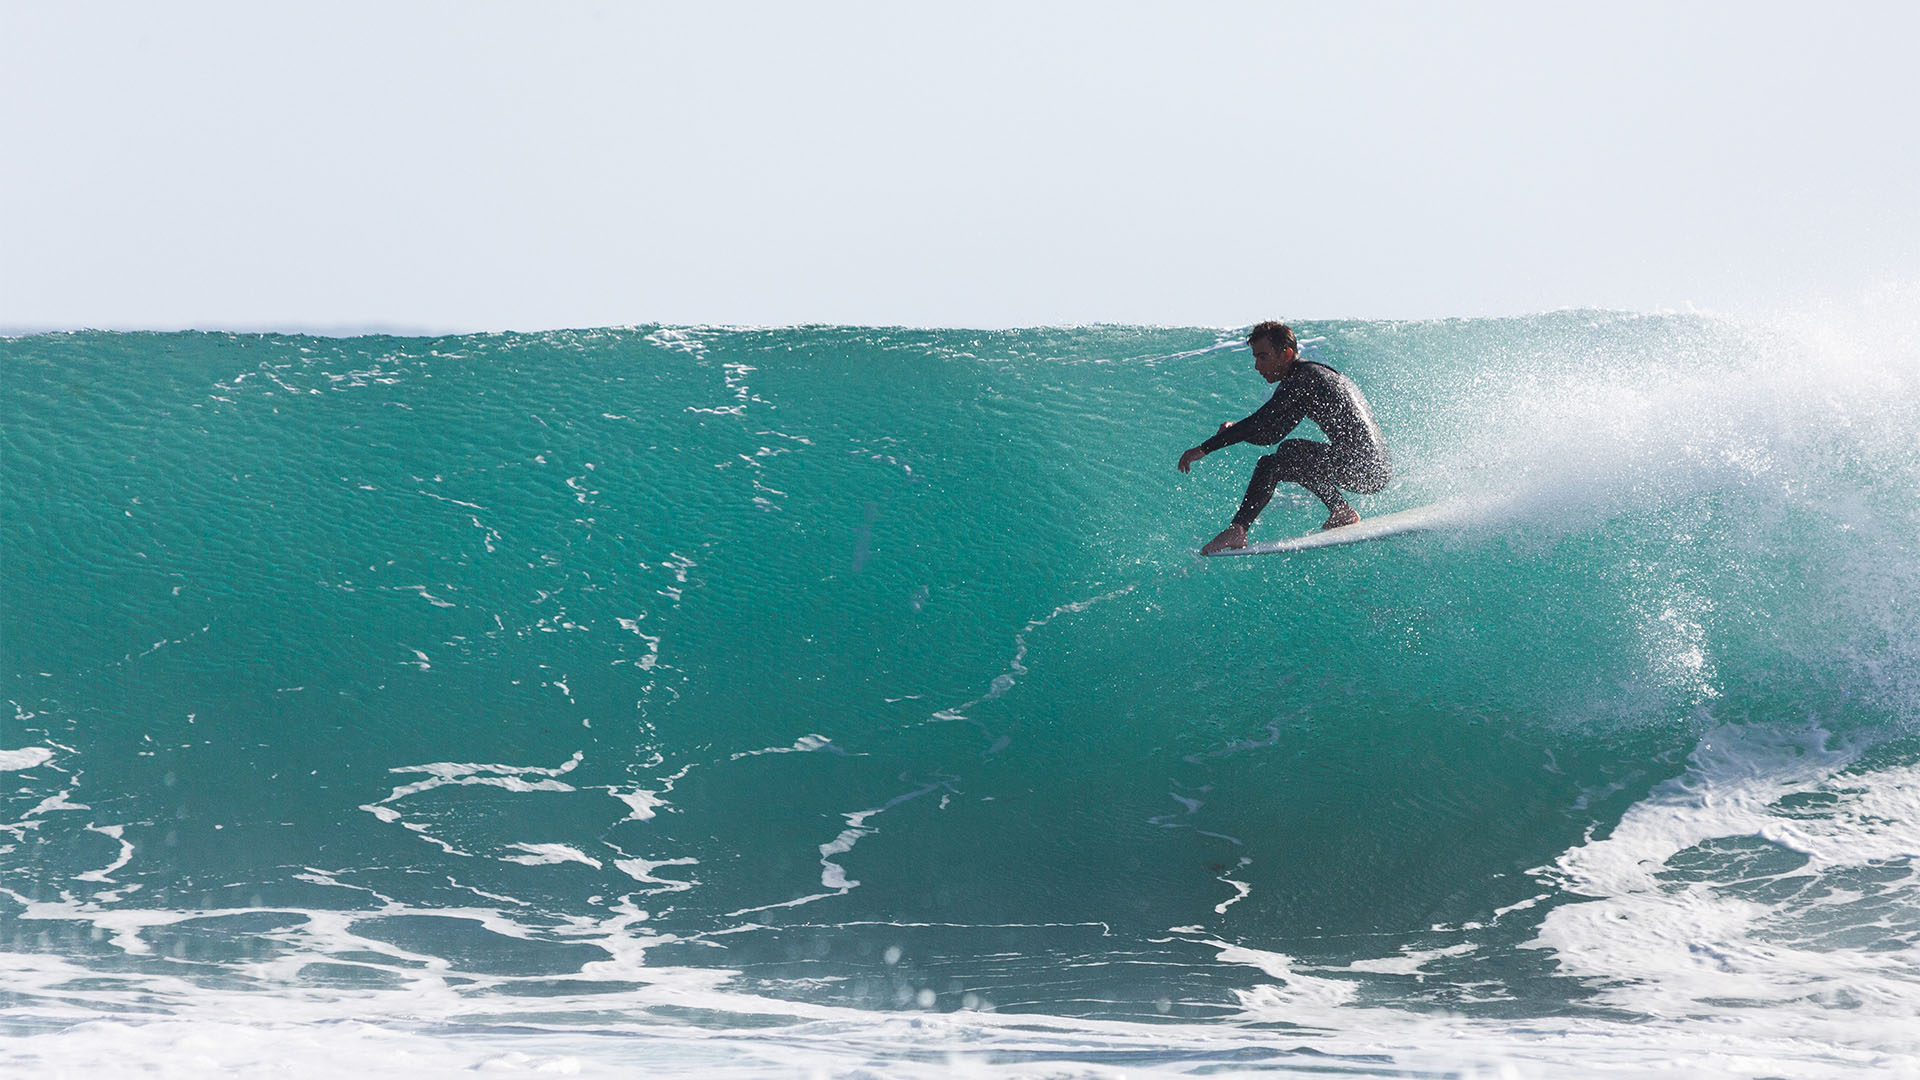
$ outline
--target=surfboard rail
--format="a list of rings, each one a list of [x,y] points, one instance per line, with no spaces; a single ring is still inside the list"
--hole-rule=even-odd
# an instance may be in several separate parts
[[[1444,527],[1461,519],[1467,507],[1457,499],[1361,519],[1356,524],[1290,538],[1252,543],[1245,547],[1212,553],[1214,557],[1285,553],[1367,541],[1410,532],[1428,531]]]

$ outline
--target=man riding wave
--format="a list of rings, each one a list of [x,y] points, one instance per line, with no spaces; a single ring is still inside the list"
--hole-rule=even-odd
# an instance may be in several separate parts
[[[1253,327],[1248,339],[1258,373],[1276,388],[1270,400],[1243,420],[1223,423],[1215,435],[1182,453],[1177,466],[1183,473],[1210,452],[1241,442],[1265,446],[1278,444],[1274,452],[1260,458],[1233,523],[1202,548],[1203,555],[1247,546],[1247,531],[1283,481],[1301,485],[1325,503],[1329,511],[1323,530],[1359,523],[1360,515],[1342,498],[1341,489],[1367,495],[1382,490],[1391,476],[1390,460],[1366,399],[1350,379],[1323,363],[1299,360],[1295,333],[1286,325],[1268,320]],[[1330,442],[1286,438],[1303,419],[1313,420]]]

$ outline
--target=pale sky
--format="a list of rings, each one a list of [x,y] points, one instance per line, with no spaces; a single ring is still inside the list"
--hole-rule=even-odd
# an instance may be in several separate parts
[[[1096,322],[1226,325],[1281,319],[1515,314],[1564,307],[1762,311],[1920,279],[1920,3],[1889,3],[658,3],[137,3],[0,0],[0,327],[529,329],[634,323],[1020,325]]]

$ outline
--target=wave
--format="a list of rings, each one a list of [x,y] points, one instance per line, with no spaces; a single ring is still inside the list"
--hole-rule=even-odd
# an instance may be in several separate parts
[[[0,646],[8,688],[0,934],[15,1054],[93,1061],[83,1029],[167,1061],[185,1050],[156,1024],[227,1033],[264,1000],[293,1031],[403,1008],[416,1019],[354,1043],[370,1059],[396,1040],[465,1064],[558,1062],[556,1043],[507,1030],[613,1034],[606,1055],[713,1052],[740,1069],[822,1063],[908,1074],[951,1053],[980,1065],[1104,1059],[1154,1071],[1233,1066],[1399,1071],[1721,1053],[1729,1075],[1762,1061],[1819,1074],[1913,1057],[1896,1019],[1914,1008],[1916,704],[1920,698],[1920,385],[1910,301],[1894,292],[1865,310],[1755,325],[1708,316],[1565,312],[1519,319],[1300,324],[1302,338],[1366,389],[1402,474],[1363,514],[1453,499],[1472,511],[1449,530],[1296,555],[1203,562],[1192,551],[1230,515],[1254,455],[1221,453],[1182,476],[1178,452],[1264,397],[1233,331],[1115,326],[984,332],[859,328],[642,328],[418,338],[76,333],[4,340]],[[1317,524],[1309,496],[1281,493],[1256,528],[1273,537]]]

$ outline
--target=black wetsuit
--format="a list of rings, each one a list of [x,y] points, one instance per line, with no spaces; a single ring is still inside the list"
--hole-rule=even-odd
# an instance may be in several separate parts
[[[1368,495],[1382,490],[1390,476],[1390,461],[1368,404],[1353,382],[1332,368],[1313,361],[1297,361],[1277,385],[1272,398],[1258,410],[1200,444],[1208,453],[1242,441],[1264,446],[1279,444],[1274,452],[1260,458],[1233,524],[1250,526],[1270,500],[1279,481],[1299,483],[1334,511],[1345,505],[1340,488]],[[1285,437],[1304,419],[1311,419],[1330,438],[1328,443]]]

